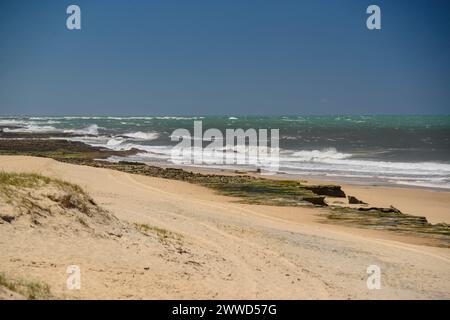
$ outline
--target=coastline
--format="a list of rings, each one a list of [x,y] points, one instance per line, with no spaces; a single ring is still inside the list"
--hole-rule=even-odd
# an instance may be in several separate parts
[[[346,194],[354,196],[365,201],[369,206],[378,207],[386,207],[393,206],[404,212],[419,216],[425,216],[430,223],[445,223],[450,224],[450,190],[438,188],[403,185],[376,185],[360,181],[356,183],[351,183],[347,181],[331,180],[326,178],[294,177],[281,174],[269,175],[262,175],[254,171],[248,171],[228,169],[205,168],[192,166],[179,166],[158,162],[146,162],[145,165],[156,166],[163,168],[171,168],[180,169],[196,173],[218,175],[229,175],[233,176],[244,174],[253,177],[266,179],[287,180],[300,181],[307,185],[339,185]]]
[[[216,176],[247,177],[254,179],[265,179],[269,181],[295,181],[305,185],[325,185],[341,187],[344,191],[346,197],[350,195],[367,203],[368,207],[385,208],[394,207],[404,213],[426,217],[430,223],[450,223],[450,211],[447,207],[450,202],[450,192],[446,190],[404,186],[397,187],[363,184],[338,183],[327,179],[298,178],[281,174],[269,175],[263,175],[253,171],[247,171],[182,166],[171,165],[163,162],[152,163],[104,162],[110,157],[121,157],[125,159],[130,155],[137,154],[138,150],[117,151],[100,147],[94,147],[82,142],[62,140],[65,136],[69,137],[73,134],[62,134],[60,139],[49,139],[49,133],[16,133],[0,132],[0,155],[23,155],[49,157],[61,161],[70,163],[91,165],[99,167],[113,167],[118,163],[126,163],[131,168],[115,168],[119,170],[125,170],[132,173],[142,173],[142,166],[152,169],[142,174],[166,178],[186,180],[194,183],[198,183],[196,175]],[[320,198],[327,194],[311,194],[313,204],[321,203]],[[225,182],[219,180],[212,182],[220,189]],[[207,179],[201,179],[200,184],[212,185]],[[342,205],[342,198],[334,204]],[[239,190],[233,190],[233,194],[239,193]],[[323,203],[328,202],[325,197]],[[328,201],[333,206],[333,201]],[[274,188],[283,187],[278,185]],[[347,198],[343,201],[348,203]]]
[[[190,129],[195,121],[201,121],[205,129],[213,127],[221,131],[231,128],[262,128],[275,126],[282,132],[279,143],[279,174],[288,178],[292,175],[309,179],[332,180],[336,183],[366,184],[399,187],[405,185],[450,190],[450,171],[448,139],[450,124],[448,116],[413,116],[409,117],[393,116],[308,116],[285,116],[269,117],[259,116],[227,117],[223,116],[187,117],[148,116],[136,117],[89,116],[69,117],[63,116],[57,117],[19,116],[0,119],[0,138],[65,139],[115,151],[118,153],[115,161],[151,162],[165,162],[170,165],[171,151],[175,144],[170,133],[179,128]],[[244,149],[233,150],[224,147],[223,152],[227,155],[232,151],[239,160],[244,156]],[[220,161],[220,155],[207,153],[207,159]],[[125,158],[119,156],[125,150],[131,151]],[[238,165],[244,170],[245,166]]]

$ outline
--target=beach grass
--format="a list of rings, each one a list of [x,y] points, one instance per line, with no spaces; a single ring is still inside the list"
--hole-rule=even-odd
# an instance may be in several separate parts
[[[37,281],[28,282],[20,280],[19,281],[9,280],[5,275],[0,273],[0,285],[7,289],[11,291],[19,294],[30,300],[50,299],[51,293],[50,288],[47,284]]]
[[[156,234],[160,242],[164,244],[168,244],[169,242],[173,240],[177,241],[181,241],[183,237],[179,234],[160,227],[155,226],[151,226],[147,224],[135,224],[136,229],[142,233],[144,234],[153,233],[151,234]]]
[[[0,191],[4,191],[11,188],[33,188],[47,185],[52,184],[60,188],[80,194],[87,195],[87,193],[79,186],[75,184],[56,178],[52,178],[36,173],[24,173],[10,172],[0,171]]]

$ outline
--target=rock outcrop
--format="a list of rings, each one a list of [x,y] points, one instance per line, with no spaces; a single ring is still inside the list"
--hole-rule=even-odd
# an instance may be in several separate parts
[[[364,203],[366,202],[360,200],[353,196],[350,196],[349,194],[348,199],[348,203],[351,204],[362,204],[366,205],[368,203]]]
[[[332,197],[336,197],[345,198],[346,196],[345,192],[341,189],[341,186],[337,185],[313,185],[311,186],[304,186],[306,190],[307,189],[318,195],[328,196]]]

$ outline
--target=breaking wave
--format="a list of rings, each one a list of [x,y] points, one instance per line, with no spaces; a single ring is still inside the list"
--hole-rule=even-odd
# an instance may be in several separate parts
[[[143,132],[139,131],[139,132],[126,133],[121,135],[121,136],[131,138],[142,140],[154,140],[158,138],[159,136],[160,135],[156,132]]]
[[[316,161],[318,162],[332,160],[338,160],[350,158],[352,154],[338,152],[335,148],[327,148],[322,150],[313,150],[297,151],[292,154],[293,161]]]
[[[91,135],[98,135],[99,133],[99,128],[97,124],[93,124],[81,129],[76,129],[64,130],[61,132],[68,133],[79,134],[84,135],[82,134]]]

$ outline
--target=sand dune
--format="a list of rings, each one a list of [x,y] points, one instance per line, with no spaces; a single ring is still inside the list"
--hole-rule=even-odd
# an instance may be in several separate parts
[[[128,225],[145,224],[157,233],[149,239],[128,234],[112,239],[68,232],[64,234],[38,229],[15,228],[6,224],[0,225],[0,271],[12,277],[42,281],[49,285],[55,297],[73,299],[86,298],[159,299],[193,299],[202,298],[225,299],[389,299],[450,298],[450,255],[448,249],[420,245],[420,241],[388,233],[323,224],[317,208],[277,207],[238,204],[231,198],[218,195],[208,189],[182,182],[135,175],[104,169],[60,163],[50,159],[42,158],[0,156],[0,170],[20,172],[35,172],[52,177],[60,178],[79,185],[102,207]],[[67,290],[66,285],[66,267],[73,264],[81,266],[82,290]],[[378,265],[381,269],[381,290],[369,290],[366,285],[368,265]],[[365,196],[355,188],[350,194]],[[167,237],[160,238],[161,232],[165,232]]]

